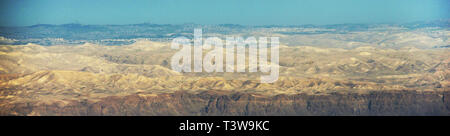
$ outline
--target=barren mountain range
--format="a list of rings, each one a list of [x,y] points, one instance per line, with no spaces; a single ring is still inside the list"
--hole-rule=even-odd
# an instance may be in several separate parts
[[[117,39],[112,41],[125,41],[125,45],[105,45],[103,40],[83,41],[79,39],[40,39],[36,37],[28,39],[19,39],[27,32],[35,29],[51,31],[46,33],[40,32],[36,36],[44,34],[51,36],[66,26],[57,26],[52,33],[53,26],[38,25],[27,28],[3,28],[0,36],[0,54],[0,115],[158,115],[446,115],[450,115],[450,66],[449,31],[438,27],[410,28],[380,26],[372,27],[363,30],[359,27],[337,26],[304,28],[300,29],[288,27],[258,28],[253,31],[244,31],[245,27],[241,26],[231,29],[223,29],[225,34],[207,30],[217,30],[212,28],[205,30],[205,36],[225,36],[229,35],[248,36],[280,36],[279,58],[280,76],[275,83],[259,83],[260,73],[209,73],[205,72],[191,73],[173,71],[170,65],[171,57],[179,50],[171,49],[170,42],[150,40],[145,38]],[[80,26],[76,25],[69,28],[80,31],[64,32],[87,39],[97,33],[93,29],[100,26]],[[137,26],[128,26],[124,29],[162,27],[158,32],[175,26]],[[104,34],[115,39],[115,34],[108,31]],[[50,41],[50,45],[36,45]],[[145,37],[153,34],[144,33]],[[169,33],[164,36],[174,36]]]
[[[258,73],[181,73],[171,70],[168,63],[171,57],[177,50],[170,49],[169,43],[164,43],[142,40],[130,45],[114,46],[105,46],[90,44],[71,46],[42,46],[33,44],[6,46],[0,47],[0,86],[2,90],[0,96],[0,109],[2,115],[381,115],[385,114],[400,115],[449,115],[450,54],[448,49],[419,49],[415,48],[383,49],[368,46],[351,49],[327,48],[304,46],[280,46],[280,79],[274,83],[259,83],[256,79]]]

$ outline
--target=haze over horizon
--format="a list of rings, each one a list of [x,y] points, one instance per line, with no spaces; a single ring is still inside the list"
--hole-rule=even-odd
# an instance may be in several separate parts
[[[335,1],[331,0],[325,0],[315,1],[305,0],[297,1],[293,0],[279,1],[240,1],[236,0],[226,1],[214,1],[200,0],[192,2],[172,0],[162,1],[161,0],[149,1],[140,0],[131,2],[122,0],[105,0],[91,1],[83,0],[79,1],[61,0],[43,0],[39,1],[25,0],[16,1],[14,0],[3,0],[0,5],[0,26],[29,26],[39,24],[68,24],[72,23],[83,24],[93,24],[98,25],[111,24],[115,25],[148,23],[163,24],[182,24],[186,23],[205,24],[230,24],[253,25],[298,25],[307,24],[322,25],[331,24],[362,23],[366,24],[377,23],[400,23],[420,21],[429,21],[450,18],[448,13],[449,9],[450,1],[446,0],[432,0],[428,1],[412,0],[380,0],[376,1],[354,0]]]

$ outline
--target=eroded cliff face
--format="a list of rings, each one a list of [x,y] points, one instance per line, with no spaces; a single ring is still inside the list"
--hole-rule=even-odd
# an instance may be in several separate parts
[[[259,116],[286,115],[442,115],[446,116],[450,115],[450,92],[446,91],[442,92],[424,92],[406,91],[384,92],[373,92],[365,94],[349,93],[350,94],[334,93],[323,95],[312,95],[308,94],[286,95],[265,96],[249,93],[226,93],[219,91],[207,91],[196,94],[179,91],[179,92],[154,95],[149,96],[136,94],[125,96],[115,96],[107,97],[95,102],[87,100],[81,101],[73,101],[67,104],[61,103],[19,103],[7,105],[0,107],[1,115],[71,115],[79,116],[92,115],[101,115],[111,116],[115,115],[126,116],[181,115],[253,115]]]

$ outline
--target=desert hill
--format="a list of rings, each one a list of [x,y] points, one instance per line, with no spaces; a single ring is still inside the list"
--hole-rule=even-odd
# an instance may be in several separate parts
[[[410,48],[380,48],[376,46],[363,46],[355,48],[329,48],[306,46],[280,46],[280,77],[275,83],[259,83],[259,73],[181,73],[170,70],[170,57],[177,51],[170,48],[169,43],[140,40],[130,45],[108,46],[86,43],[79,45],[65,45],[43,46],[35,44],[17,45],[0,45],[0,115],[7,115],[413,115],[429,113],[435,115],[449,115],[448,93],[450,86],[450,50],[446,48],[428,49]],[[392,111],[395,106],[402,107],[401,111]],[[391,99],[395,97],[402,99]]]

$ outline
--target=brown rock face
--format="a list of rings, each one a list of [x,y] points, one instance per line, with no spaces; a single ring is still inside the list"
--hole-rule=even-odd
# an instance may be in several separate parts
[[[305,94],[289,95],[263,96],[255,94],[245,93],[231,93],[225,94],[213,91],[205,91],[205,92],[194,94],[183,92],[178,92],[167,94],[160,94],[156,96],[147,96],[131,95],[120,97],[116,96],[106,97],[97,102],[83,101],[74,101],[68,104],[64,105],[57,103],[48,104],[26,103],[18,103],[1,107],[1,115],[73,115],[77,116],[94,115],[103,115],[110,116],[115,115],[126,116],[181,115],[252,115],[261,116],[284,115],[442,115],[446,116],[450,115],[450,92],[430,92],[422,93],[411,91],[383,92],[374,92],[366,94],[345,94],[335,93],[324,95],[311,95]]]

